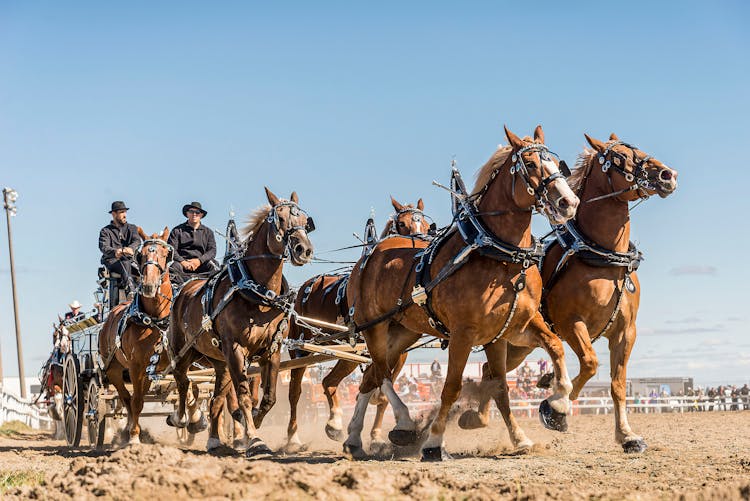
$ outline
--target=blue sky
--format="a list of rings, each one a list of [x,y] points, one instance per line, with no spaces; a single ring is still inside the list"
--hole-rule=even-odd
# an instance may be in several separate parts
[[[630,376],[689,375],[704,383],[750,381],[750,347],[745,300],[749,274],[741,259],[749,243],[744,189],[750,87],[748,6],[741,2],[534,3],[475,2],[201,3],[1,2],[0,7],[0,184],[19,190],[18,215],[13,221],[26,372],[34,375],[50,350],[49,324],[72,298],[90,305],[98,261],[97,236],[112,199],[124,199],[131,208],[129,219],[150,232],[181,223],[180,206],[197,199],[208,209],[207,225],[223,229],[230,206],[241,216],[263,202],[263,184],[285,197],[294,189],[319,226],[313,240],[320,251],[352,244],[372,206],[381,225],[390,211],[389,194],[403,201],[425,200],[426,209],[440,224],[449,221],[449,198],[429,182],[447,179],[452,155],[468,179],[504,139],[503,123],[519,134],[530,134],[537,122],[544,126],[548,145],[571,164],[584,146],[584,131],[603,140],[613,131],[679,171],[680,188],[671,198],[650,200],[632,213],[633,236],[647,256],[639,272],[643,289],[637,342],[630,367]],[[0,343],[6,377],[16,372],[6,234],[0,234]],[[295,284],[328,268],[319,265],[287,270]],[[598,346],[605,379],[608,369],[605,343]],[[535,221],[537,233],[547,232],[543,221]]]

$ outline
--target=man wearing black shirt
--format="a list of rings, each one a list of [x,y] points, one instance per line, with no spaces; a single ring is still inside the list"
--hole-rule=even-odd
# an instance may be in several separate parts
[[[174,262],[170,268],[170,276],[173,283],[180,285],[191,278],[205,276],[216,270],[218,266],[214,259],[216,254],[216,245],[213,231],[201,223],[202,218],[208,215],[199,202],[192,202],[181,209],[187,221],[173,228],[167,242],[174,248]]]
[[[141,242],[136,226],[127,222],[127,212],[129,208],[121,201],[116,201],[111,204],[111,208],[109,212],[112,216],[112,222],[108,225],[101,229],[99,236],[99,248],[102,253],[101,263],[110,271],[121,275],[128,291],[135,292],[135,287],[132,277],[133,257]]]

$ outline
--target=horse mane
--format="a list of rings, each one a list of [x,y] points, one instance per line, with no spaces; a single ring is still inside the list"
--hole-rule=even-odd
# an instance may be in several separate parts
[[[393,220],[389,218],[380,236],[380,240],[386,237],[390,232],[392,228],[393,224]]]
[[[247,217],[245,225],[240,232],[240,236],[244,241],[255,235],[258,229],[268,216],[273,208],[269,205],[265,204],[252,211]]]
[[[582,188],[586,178],[590,170],[588,167],[592,159],[596,153],[596,151],[592,149],[584,148],[583,152],[580,153],[577,158],[573,169],[570,176],[567,179],[568,184],[575,194]]]
[[[495,170],[504,164],[512,153],[513,147],[508,145],[504,146],[500,145],[484,166],[479,169],[476,175],[476,183],[474,188],[472,191],[472,196],[480,191],[490,182],[492,174]],[[525,137],[522,139],[531,141],[530,137]]]

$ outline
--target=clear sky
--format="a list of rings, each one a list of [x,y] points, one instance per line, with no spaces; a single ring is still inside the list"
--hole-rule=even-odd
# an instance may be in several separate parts
[[[643,289],[637,341],[629,371],[630,376],[694,376],[700,384],[750,381],[747,292],[750,275],[744,259],[750,240],[747,233],[747,125],[750,114],[750,9],[746,2],[454,2],[158,2],[5,2],[0,3],[0,184],[19,190],[18,215],[13,221],[26,374],[35,374],[50,352],[50,324],[73,298],[91,306],[99,257],[97,238],[112,200],[126,200],[130,219],[150,233],[182,222],[180,207],[196,199],[210,212],[204,223],[223,230],[231,206],[242,216],[264,201],[263,185],[286,197],[294,189],[319,228],[312,239],[320,251],[353,244],[352,232],[360,232],[372,206],[381,225],[390,211],[389,194],[409,203],[424,197],[427,212],[443,225],[449,221],[449,196],[429,184],[434,179],[447,181],[452,155],[468,180],[504,139],[502,124],[523,136],[541,122],[549,145],[571,164],[585,145],[584,132],[605,140],[612,131],[678,170],[680,187],[671,198],[648,200],[633,213],[633,236],[647,256],[639,272]],[[5,228],[0,235],[0,340],[5,376],[16,375],[16,361]],[[318,265],[286,271],[294,284],[328,268]],[[605,342],[599,343],[603,379],[609,366]],[[543,221],[536,221],[537,233],[547,232]],[[355,252],[335,257],[353,260]]]

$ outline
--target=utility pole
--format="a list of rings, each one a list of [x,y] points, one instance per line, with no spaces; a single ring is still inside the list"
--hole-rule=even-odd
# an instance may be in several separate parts
[[[3,189],[4,202],[4,206],[6,213],[10,266],[10,270],[12,289],[12,294],[14,310],[15,330],[17,346],[20,392],[22,399],[27,397],[26,391],[21,339],[15,276],[14,259],[12,241],[11,220],[11,216],[15,216],[17,211],[15,204],[19,194],[13,189],[7,187]]]

